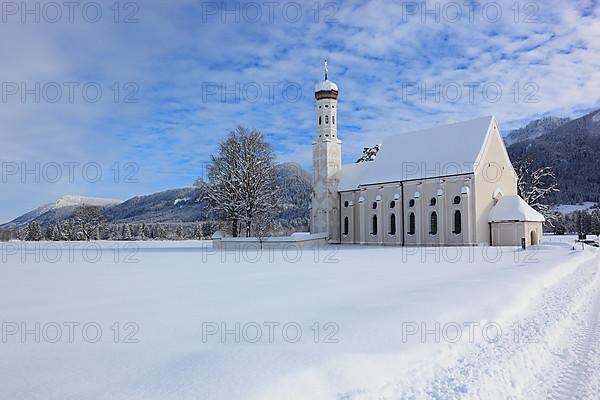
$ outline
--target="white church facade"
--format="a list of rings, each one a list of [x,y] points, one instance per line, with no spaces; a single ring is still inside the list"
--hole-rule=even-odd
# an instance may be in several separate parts
[[[313,193],[311,209],[311,233],[326,233],[330,243],[343,243],[410,246],[469,245],[483,244],[508,246],[535,245],[541,242],[544,217],[529,206],[517,194],[517,178],[509,158],[495,117],[489,117],[385,137],[374,161],[342,165],[342,143],[337,133],[338,86],[328,79],[326,64],[325,79],[315,87],[317,135],[313,144]]]

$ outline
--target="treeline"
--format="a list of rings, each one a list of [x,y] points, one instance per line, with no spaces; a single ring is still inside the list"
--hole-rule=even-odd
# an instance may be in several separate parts
[[[43,226],[34,221],[28,227],[16,230],[16,238],[25,241],[70,241],[103,240],[125,241],[132,240],[179,240],[210,239],[212,235],[221,226],[218,222],[184,223],[175,224],[171,223],[133,224],[100,224],[89,231],[84,225],[72,220],[68,220],[58,224]]]
[[[591,212],[587,210],[576,211],[565,215],[559,213],[555,214],[552,227],[547,227],[547,231],[552,232],[559,235],[572,233],[600,235],[600,209],[592,209]]]

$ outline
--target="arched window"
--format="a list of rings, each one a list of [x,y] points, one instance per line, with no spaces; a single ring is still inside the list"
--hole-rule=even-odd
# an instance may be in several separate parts
[[[319,116],[319,119],[318,122],[320,126],[322,123],[322,118],[323,117]]]
[[[462,230],[462,218],[460,210],[456,210],[454,214],[454,228],[453,233],[456,234],[460,234]]]
[[[414,235],[416,230],[415,215],[414,213],[410,213],[409,218],[409,229],[408,234],[410,235]]]
[[[325,115],[325,124],[329,124],[329,115]]]
[[[438,227],[437,221],[437,214],[436,212],[432,212],[430,218],[430,234],[433,235],[437,235]]]
[[[373,210],[377,209],[377,202],[373,202],[372,205],[372,209],[375,209]]]
[[[396,204],[396,203],[395,201],[391,201],[390,204],[390,208],[393,208],[391,209],[395,208]]]
[[[415,203],[415,200],[413,199],[412,198],[409,202],[409,207],[414,207]]]
[[[372,220],[372,227],[371,234],[373,235],[377,235],[378,228],[377,221],[377,216],[375,215],[373,215]]]
[[[390,225],[389,234],[392,235],[396,235],[396,217],[394,213],[393,212],[390,216]]]
[[[455,204],[460,204],[461,200],[460,196],[455,196],[453,202]]]
[[[430,201],[430,206],[435,206],[437,202],[436,198],[434,197],[432,197]]]
[[[332,124],[335,124],[335,116],[332,116]]]
[[[344,220],[344,235],[348,235],[349,231],[349,221],[348,217],[345,217]]]

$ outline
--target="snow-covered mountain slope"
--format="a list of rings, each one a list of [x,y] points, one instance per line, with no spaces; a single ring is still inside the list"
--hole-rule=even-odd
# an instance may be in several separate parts
[[[522,159],[531,159],[533,169],[542,166],[551,167],[555,172],[560,191],[551,194],[549,200],[557,204],[577,204],[581,202],[600,202],[600,110],[596,110],[578,118],[571,120],[550,131],[538,137],[524,139],[510,145],[507,149],[512,162]]]
[[[537,138],[558,128],[571,120],[570,118],[563,118],[552,116],[530,121],[526,126],[512,131],[504,139],[507,145],[509,145],[526,140]]]
[[[92,206],[98,206],[102,207],[120,204],[122,200],[88,197],[68,195],[60,197],[53,205],[55,209],[64,207],[75,206],[87,205]]]
[[[118,200],[88,198],[77,196],[63,196],[55,202],[38,208],[19,217],[7,224],[0,226],[6,228],[22,227],[35,220],[43,225],[54,224],[68,218],[77,206],[84,204],[104,207],[104,214],[107,222],[115,224],[128,223],[172,223],[205,221],[217,218],[208,203],[205,188],[201,186],[172,189],[142,196],[136,196],[123,202]],[[277,186],[282,189],[281,208],[275,220],[284,227],[292,227],[307,226],[309,219],[308,211],[310,202],[311,186],[311,178],[309,174],[296,164],[284,163],[276,165]]]
[[[99,198],[69,195],[65,195],[56,200],[55,202],[44,205],[25,214],[24,214],[9,222],[0,226],[0,228],[13,227],[18,227],[26,225],[37,219],[43,215],[53,211],[56,213],[61,214],[60,209],[66,211],[84,205],[104,207],[115,205],[122,203],[121,200]]]

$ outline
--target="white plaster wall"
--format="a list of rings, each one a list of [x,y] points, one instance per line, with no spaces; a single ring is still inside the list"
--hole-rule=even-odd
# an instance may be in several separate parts
[[[474,195],[475,205],[475,222],[476,232],[474,240],[479,243],[490,243],[490,239],[488,219],[489,213],[495,203],[494,194],[500,192],[504,195],[517,195],[517,185],[516,176],[513,169],[500,133],[498,125],[494,122],[487,140],[484,146],[484,153],[475,169],[475,191]]]

